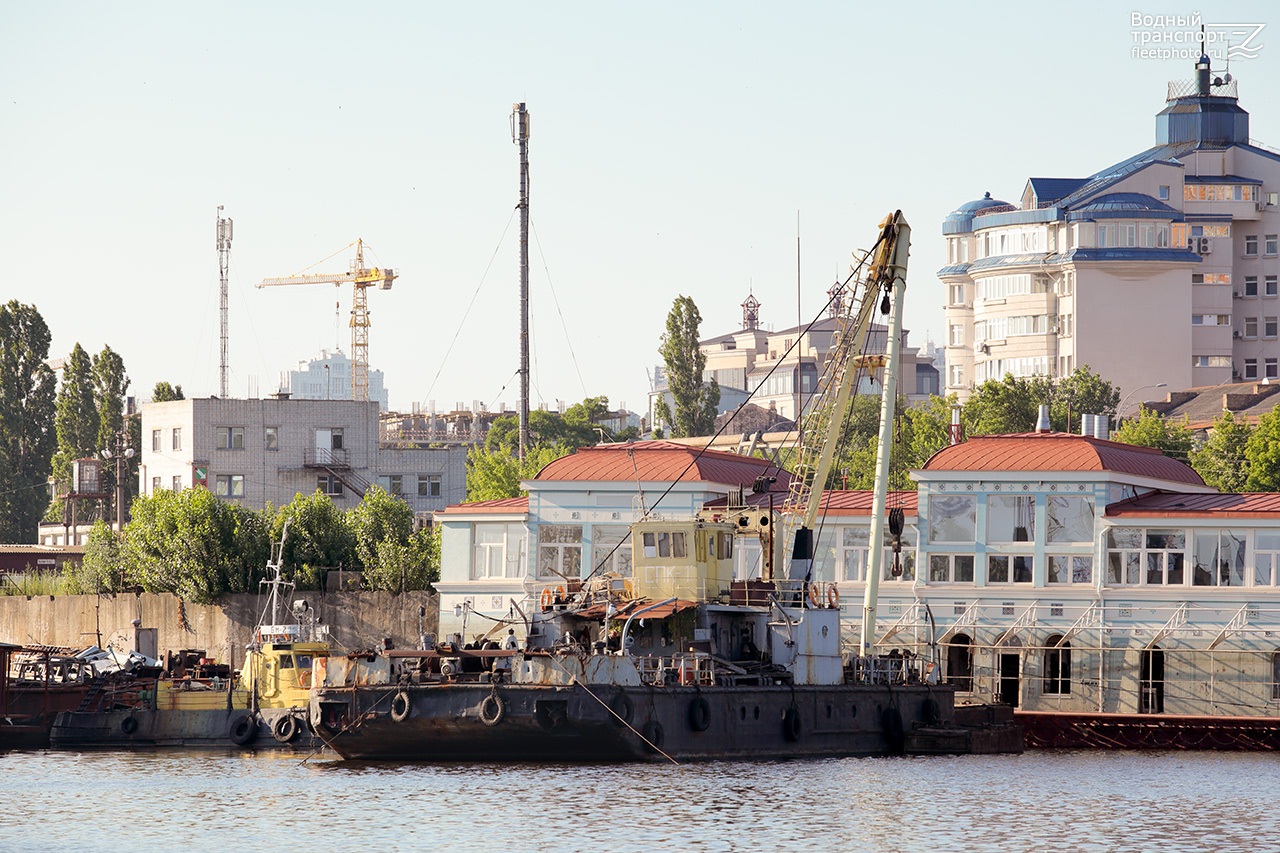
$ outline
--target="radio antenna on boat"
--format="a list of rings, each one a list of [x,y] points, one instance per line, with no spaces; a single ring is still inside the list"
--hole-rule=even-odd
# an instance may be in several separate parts
[[[267,626],[275,627],[282,625],[281,616],[282,599],[286,600],[291,596],[295,586],[294,581],[284,581],[282,575],[283,553],[290,519],[286,519],[278,542],[272,543],[272,555],[266,566],[268,576],[260,581],[260,590],[263,585],[268,587],[268,599],[258,620],[260,633]]]
[[[529,226],[529,166],[528,162],[529,116],[524,101],[513,105],[511,120],[512,141],[519,145],[520,178],[520,199],[518,205],[520,216],[520,385],[519,440],[518,452],[520,461],[524,459],[529,441],[528,421],[529,415],[529,268],[528,246]]]

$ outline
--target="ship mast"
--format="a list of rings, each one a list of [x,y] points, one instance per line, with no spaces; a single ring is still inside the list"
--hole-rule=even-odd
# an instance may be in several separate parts
[[[512,122],[512,138],[519,146],[520,176],[520,198],[518,207],[520,211],[520,364],[519,460],[524,460],[529,440],[528,426],[529,414],[529,268],[528,247],[529,207],[529,173],[528,158],[529,116],[524,102],[513,105]]]

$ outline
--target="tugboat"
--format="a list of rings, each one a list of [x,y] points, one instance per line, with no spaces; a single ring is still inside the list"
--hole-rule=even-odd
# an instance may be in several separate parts
[[[863,639],[857,654],[844,653],[837,587],[811,580],[814,514],[832,465],[831,445],[840,428],[857,367],[872,366],[860,355],[876,304],[900,322],[909,236],[907,223],[896,212],[884,221],[857,304],[816,411],[823,426],[820,450],[800,461],[789,529],[775,538],[773,511],[742,505],[681,520],[649,514],[631,527],[632,577],[605,575],[570,580],[512,604],[513,618],[470,645],[458,634],[417,649],[318,659],[309,715],[317,736],[344,759],[610,761],[735,759],[1022,751],[1021,729],[1006,716],[986,714],[966,725],[957,724],[953,687],[937,683],[937,660],[873,649],[876,583],[868,583]],[[898,336],[891,327],[889,361],[885,368],[873,541],[899,537],[901,514],[886,510],[888,440],[893,422],[893,364]],[[744,536],[759,537],[763,553],[791,553],[784,570],[758,582],[733,579],[733,552]],[[871,578],[879,577],[882,549],[872,549]]]
[[[162,666],[138,666],[100,678],[85,695],[77,708],[57,714],[49,738],[53,747],[214,746],[292,745],[310,742],[307,711],[313,666],[331,653],[323,626],[315,626],[307,617],[311,609],[305,600],[292,601],[294,623],[283,622],[284,603],[290,599],[295,585],[281,577],[282,552],[288,528],[287,523],[267,565],[269,577],[261,582],[269,594],[241,671],[207,658],[203,650],[185,650],[167,656]]]

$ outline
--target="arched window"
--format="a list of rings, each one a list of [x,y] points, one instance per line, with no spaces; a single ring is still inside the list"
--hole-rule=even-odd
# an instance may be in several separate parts
[[[955,634],[947,645],[947,681],[953,685],[958,692],[968,692],[973,690],[973,675],[972,642],[971,638],[964,634]]]
[[[1071,647],[1059,633],[1047,638],[1043,659],[1043,693],[1049,695],[1070,695]]]

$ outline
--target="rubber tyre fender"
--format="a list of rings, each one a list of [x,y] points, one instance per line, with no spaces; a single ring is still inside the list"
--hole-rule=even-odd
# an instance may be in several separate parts
[[[784,738],[789,742],[797,742],[801,736],[801,723],[799,711],[794,705],[786,710],[783,716],[782,725]]]
[[[625,692],[619,691],[609,703],[609,708],[613,713],[611,716],[612,722],[617,726],[621,727],[630,723],[634,714],[634,706],[632,702]]]
[[[924,700],[922,704],[922,718],[925,724],[931,726],[937,726],[941,721],[941,713],[939,704],[936,699],[929,697]]]
[[[697,696],[691,700],[688,709],[688,723],[691,729],[696,732],[705,732],[709,728],[711,721],[711,711],[709,703],[703,696]]]
[[[285,715],[276,719],[272,727],[272,736],[278,743],[287,744],[295,740],[300,732],[300,726],[297,718],[291,715]]]
[[[411,711],[411,703],[409,695],[404,691],[399,691],[394,696],[392,700],[390,714],[392,720],[397,723],[403,722],[409,718]]]
[[[139,724],[137,718],[133,716],[127,716],[121,722],[120,727],[122,732],[127,735],[131,735],[137,731],[139,727]]]
[[[664,744],[665,736],[662,725],[656,720],[651,720],[644,725],[641,733],[646,742],[645,747],[648,752],[659,752]]]
[[[232,742],[239,746],[246,746],[253,743],[258,735],[257,721],[252,715],[242,715],[235,720],[231,726],[229,735]]]
[[[885,709],[882,715],[882,724],[886,741],[892,754],[901,754],[905,743],[905,736],[902,717],[898,708],[892,706]]]
[[[496,727],[504,721],[507,710],[507,705],[504,699],[495,693],[491,693],[482,700],[479,707],[480,720],[486,727]]]

